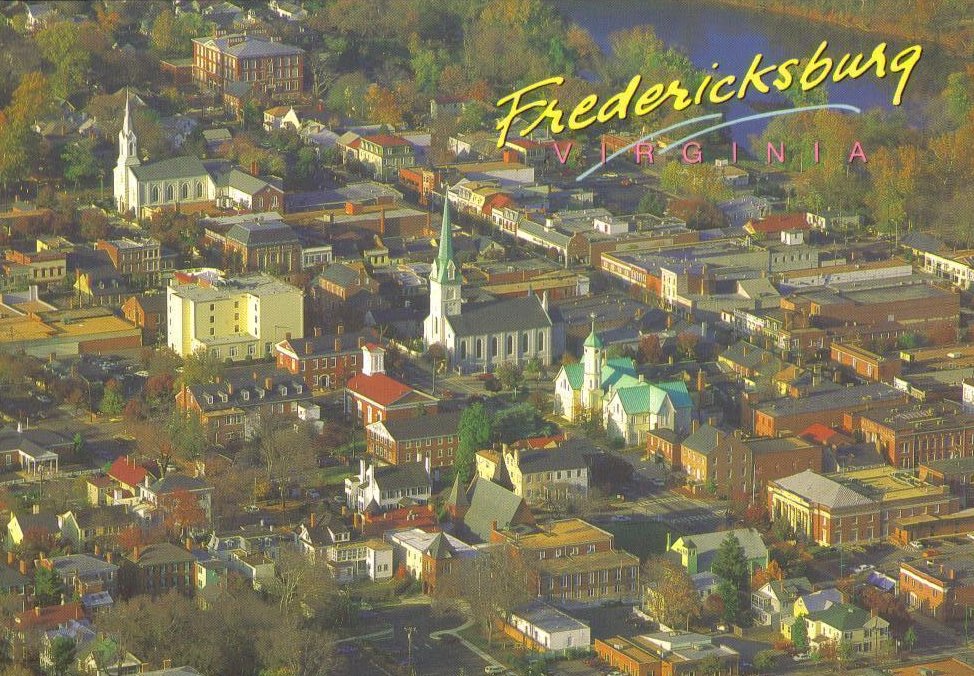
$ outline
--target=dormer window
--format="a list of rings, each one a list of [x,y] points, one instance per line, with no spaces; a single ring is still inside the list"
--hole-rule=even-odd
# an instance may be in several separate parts
[[[303,392],[303,385],[299,384],[295,384],[295,390],[296,394],[302,394]]]
[[[228,399],[228,394],[225,392],[220,392],[219,395],[220,399],[222,403],[227,403]]]
[[[265,397],[266,391],[262,388],[257,388],[256,390],[259,398],[262,399]]]
[[[207,404],[212,405],[214,401],[213,396],[210,394],[205,394],[204,397],[207,403]]]
[[[248,390],[242,390],[241,395],[242,400],[245,401],[249,401],[250,396]]]
[[[287,396],[288,392],[287,386],[283,385],[282,384],[279,388],[280,395],[283,396],[281,397]]]

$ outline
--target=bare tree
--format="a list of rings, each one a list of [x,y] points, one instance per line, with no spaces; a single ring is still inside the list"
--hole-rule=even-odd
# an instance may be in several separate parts
[[[653,557],[644,562],[641,574],[644,592],[644,605],[653,617],[663,624],[673,627],[678,626],[689,626],[690,619],[700,615],[700,601],[689,575],[682,566],[666,557]]]
[[[316,466],[316,460],[313,440],[307,427],[295,425],[293,421],[282,418],[269,416],[263,419],[256,443],[261,462],[266,470],[269,483],[277,483],[280,491],[281,507],[285,508],[288,484],[304,476]]]

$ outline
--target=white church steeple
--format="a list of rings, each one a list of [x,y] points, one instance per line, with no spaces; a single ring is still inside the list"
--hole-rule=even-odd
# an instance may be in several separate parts
[[[424,336],[427,346],[437,343],[447,346],[446,317],[459,315],[461,311],[461,275],[453,256],[452,225],[449,208],[449,191],[444,192],[444,203],[440,238],[437,257],[432,266],[429,279],[430,289],[430,313],[424,324]]]
[[[131,193],[138,188],[131,173],[131,168],[141,165],[138,154],[137,138],[132,125],[129,94],[126,88],[125,99],[125,106],[123,122],[118,136],[119,146],[119,156],[113,173],[114,185],[114,195],[118,212],[125,213],[137,203],[137,196]]]

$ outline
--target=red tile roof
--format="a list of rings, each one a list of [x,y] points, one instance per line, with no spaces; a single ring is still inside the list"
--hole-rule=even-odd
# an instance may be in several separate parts
[[[108,471],[108,475],[121,483],[131,486],[141,485],[148,473],[146,469],[141,466],[128,456],[119,456],[112,464]]]
[[[566,440],[563,432],[555,435],[525,438],[518,441],[514,442],[514,446],[523,448],[538,449],[555,446]]]
[[[79,603],[69,603],[67,604],[35,608],[20,613],[15,616],[14,623],[15,628],[22,631],[30,629],[47,630],[55,629],[73,619],[77,620],[82,619],[84,615],[82,607]]]
[[[400,146],[409,145],[409,142],[405,139],[399,136],[388,134],[376,134],[362,137],[365,139],[381,146]]]
[[[382,406],[389,406],[393,404],[414,391],[412,388],[384,374],[364,375],[358,374],[349,380],[346,386],[349,391],[368,399]]]
[[[772,214],[761,220],[752,220],[747,223],[746,227],[756,233],[769,234],[779,233],[786,230],[805,229],[810,228],[803,214],[795,213],[797,214]]]
[[[804,439],[821,444],[827,444],[829,440],[838,434],[835,430],[821,423],[813,423],[806,428],[799,436]]]

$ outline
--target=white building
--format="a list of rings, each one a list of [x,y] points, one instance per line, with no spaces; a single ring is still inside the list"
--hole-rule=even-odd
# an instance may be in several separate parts
[[[191,283],[180,283],[175,278],[167,290],[168,346],[183,358],[204,348],[212,356],[220,359],[243,360],[248,357],[261,358],[272,354],[273,345],[286,338],[303,338],[304,323],[302,290],[266,275],[255,275],[225,280],[196,279]]]
[[[454,259],[448,195],[444,205],[438,255],[432,266],[430,274],[430,313],[424,322],[424,339],[427,347],[438,343],[444,347],[452,364],[468,370],[487,370],[502,363],[511,361],[522,364],[535,357],[548,367],[552,362],[552,320],[548,310],[547,295],[540,299],[534,293],[525,297],[482,303],[466,309],[461,306],[461,271]]]
[[[559,652],[577,648],[588,648],[591,644],[590,628],[587,624],[568,615],[543,601],[535,600],[512,611],[507,621],[510,625],[548,651]]]
[[[427,455],[425,461],[386,466],[366,465],[365,459],[360,459],[360,470],[357,476],[346,478],[345,483],[346,502],[349,508],[362,512],[369,510],[384,511],[409,504],[423,504],[429,501],[432,488],[430,472],[430,460]]]
[[[423,556],[441,533],[430,533],[418,528],[387,532],[383,538],[393,546],[394,560],[395,566],[404,565],[410,576],[417,580],[422,580],[423,562]],[[448,534],[442,533],[455,556],[460,557],[475,556],[477,550],[463,542]]]

